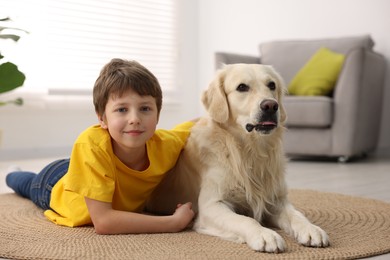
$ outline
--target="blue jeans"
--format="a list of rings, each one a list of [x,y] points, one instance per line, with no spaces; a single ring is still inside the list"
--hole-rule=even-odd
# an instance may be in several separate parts
[[[37,206],[45,210],[50,209],[50,203],[51,193],[52,189],[57,182],[61,179],[68,170],[69,164],[69,159],[63,159],[52,162],[48,165],[38,174],[32,172],[20,171],[13,172],[9,173],[6,177],[6,181],[7,185],[11,188],[18,194],[33,201]]]

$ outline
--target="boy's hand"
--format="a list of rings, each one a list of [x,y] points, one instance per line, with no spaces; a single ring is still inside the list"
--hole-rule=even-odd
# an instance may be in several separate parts
[[[184,204],[178,204],[175,213],[173,214],[174,222],[175,229],[178,229],[173,231],[174,232],[180,231],[186,228],[190,223],[194,217],[195,213],[192,209],[192,202],[188,202]]]
[[[117,210],[114,210],[111,203],[99,201],[85,197],[85,201],[89,211],[96,233],[101,234],[127,234],[150,233],[155,233],[178,232],[186,228],[195,215],[192,209],[192,203],[179,204],[174,214],[166,216],[156,216],[137,213]]]

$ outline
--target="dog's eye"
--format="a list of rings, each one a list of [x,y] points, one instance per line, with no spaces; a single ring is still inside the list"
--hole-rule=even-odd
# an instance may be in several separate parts
[[[249,86],[245,84],[242,83],[235,89],[240,92],[245,92],[249,91]]]
[[[267,87],[271,90],[275,90],[276,86],[275,82],[273,81],[271,81],[267,83]]]

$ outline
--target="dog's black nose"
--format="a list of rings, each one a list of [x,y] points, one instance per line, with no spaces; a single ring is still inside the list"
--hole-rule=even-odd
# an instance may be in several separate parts
[[[276,112],[277,111],[278,111],[279,106],[277,102],[273,100],[263,100],[260,105],[261,110],[266,113],[270,113],[271,114]]]

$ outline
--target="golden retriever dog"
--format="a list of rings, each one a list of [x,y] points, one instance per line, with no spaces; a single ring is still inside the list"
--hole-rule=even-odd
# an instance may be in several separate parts
[[[231,64],[218,71],[215,78],[203,94],[202,101],[208,113],[207,117],[200,118],[193,128],[186,145],[174,169],[170,171],[156,190],[147,205],[148,211],[168,214],[172,214],[179,203],[191,201],[197,214],[193,228],[198,232],[242,243],[257,251],[278,253],[285,250],[285,241],[278,233],[266,226],[280,228],[292,236],[302,245],[314,247],[325,247],[329,245],[328,235],[321,228],[313,224],[288,201],[288,192],[284,175],[286,162],[282,145],[282,138],[286,116],[283,106],[283,96],[286,91],[283,81],[271,66],[248,64]]]

